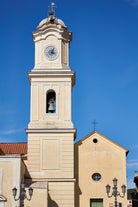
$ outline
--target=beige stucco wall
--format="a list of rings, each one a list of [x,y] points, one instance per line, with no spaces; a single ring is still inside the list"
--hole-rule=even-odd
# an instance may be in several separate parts
[[[73,207],[74,205],[74,182],[52,182],[50,183],[49,184],[49,193],[51,200],[56,201],[56,205],[52,205],[52,201],[50,207],[54,206],[57,207]]]
[[[61,181],[55,180],[57,181],[42,181],[44,182],[37,181],[32,184],[34,191],[31,201],[29,201],[25,200],[25,206],[28,207],[39,207],[37,206],[44,207],[73,207],[74,205],[74,182],[66,181]]]
[[[69,131],[66,133],[63,131],[58,133],[57,129],[54,133],[48,131],[44,133],[44,131],[40,133],[34,133],[28,134],[28,158],[27,167],[30,174],[32,178],[74,178],[74,134],[72,130],[70,134]]]
[[[33,187],[33,195],[30,201],[26,200],[24,200],[24,203],[25,207],[48,207],[48,197],[47,186],[45,185],[41,186],[43,185],[39,184],[41,185],[37,184],[37,186],[32,186],[34,185],[30,186]],[[28,192],[28,188],[26,188],[26,192]]]
[[[15,155],[11,155],[7,156],[0,156],[0,194],[7,198],[7,201],[5,203],[5,207],[15,207],[17,205],[18,207],[19,202],[15,202],[13,198],[12,191],[12,190],[15,186],[18,190],[18,194],[19,193],[21,177],[21,157],[19,155],[13,156]]]
[[[96,132],[94,132],[84,139],[75,145],[75,177],[77,178],[76,187],[76,207],[90,206],[90,199],[100,198],[103,199],[103,206],[106,207],[114,203],[114,198],[107,198],[105,186],[108,184],[112,186],[113,185],[112,181],[115,176],[118,180],[118,189],[121,194],[121,185],[124,184],[126,185],[126,150],[120,146],[114,143],[110,140]],[[95,181],[91,178],[93,173],[100,173],[102,177],[100,181]],[[122,203],[124,207],[127,206],[127,200],[126,195],[124,199],[118,197],[118,202]],[[97,143],[93,143],[93,139],[97,139]]]

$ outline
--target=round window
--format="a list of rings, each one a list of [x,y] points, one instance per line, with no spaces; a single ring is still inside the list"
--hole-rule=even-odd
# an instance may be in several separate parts
[[[97,143],[98,141],[95,137],[93,140],[93,143]]]
[[[92,179],[95,181],[99,181],[101,178],[101,174],[97,173],[95,173],[92,175]]]

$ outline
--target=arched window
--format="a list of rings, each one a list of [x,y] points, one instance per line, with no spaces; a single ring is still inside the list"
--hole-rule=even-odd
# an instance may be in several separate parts
[[[54,90],[50,90],[47,92],[46,103],[46,113],[56,113],[56,94]]]

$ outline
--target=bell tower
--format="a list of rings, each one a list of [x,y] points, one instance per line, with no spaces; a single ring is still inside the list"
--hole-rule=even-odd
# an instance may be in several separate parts
[[[66,207],[64,206],[73,207],[74,205],[74,140],[76,132],[73,126],[72,119],[72,88],[75,83],[75,74],[71,69],[69,65],[69,49],[72,38],[72,34],[62,20],[57,18],[55,14],[55,4],[51,3],[49,10],[49,16],[41,21],[33,35],[33,39],[35,46],[35,60],[34,67],[28,74],[31,86],[30,115],[30,121],[26,130],[28,137],[28,152],[27,169],[31,180],[35,183],[35,190],[38,194],[37,198],[42,196],[45,191],[44,201],[40,205],[40,200],[35,200],[32,206],[45,206],[52,207],[54,202],[59,207]]]

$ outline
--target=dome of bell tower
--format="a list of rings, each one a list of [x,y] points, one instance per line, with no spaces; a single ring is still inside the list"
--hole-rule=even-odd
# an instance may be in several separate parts
[[[43,26],[45,23],[47,25],[53,23],[51,24],[61,25],[61,27],[67,28],[67,27],[61,19],[54,17],[54,18],[53,20],[52,16],[50,16],[44,19],[39,23],[38,28]]]

